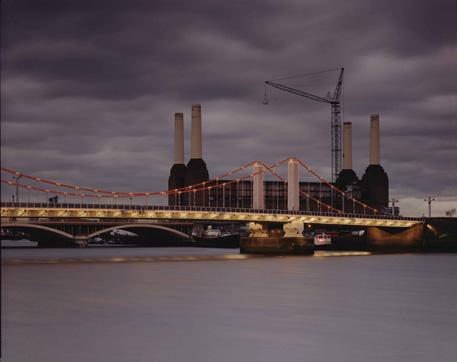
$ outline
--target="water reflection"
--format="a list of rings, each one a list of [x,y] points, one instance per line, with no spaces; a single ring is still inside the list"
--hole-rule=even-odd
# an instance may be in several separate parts
[[[48,257],[42,256],[47,253],[43,250],[52,250],[50,249],[36,249],[42,251],[35,253],[33,251],[15,250],[7,250],[1,263],[7,265],[30,264],[46,264],[69,263],[120,263],[143,262],[167,262],[190,261],[229,260],[243,260],[251,258],[264,258],[287,257],[287,256],[240,254],[238,249],[237,254],[231,249],[224,250],[218,249],[184,248],[118,248],[118,253],[123,254],[127,251],[136,255],[116,256],[97,256],[90,248],[83,251],[80,249],[52,249],[53,257]],[[372,255],[370,252],[358,251],[316,251],[313,257],[364,256]],[[157,250],[161,251],[160,255],[150,255],[142,256],[145,250],[149,250],[148,254],[153,253]],[[302,258],[308,258],[311,256],[294,256]],[[22,258],[12,257],[15,255],[22,255]],[[165,251],[168,250],[168,255],[161,255]],[[73,253],[78,257],[68,257]],[[190,249],[192,255],[187,255]],[[87,255],[92,257],[85,257],[85,251]]]
[[[27,249],[7,249],[3,250],[4,254],[2,260],[2,264],[7,265],[34,264],[83,263],[121,263],[144,262],[176,262],[181,261],[240,260],[262,256],[256,256],[239,254],[239,250],[227,249],[175,248],[117,248],[105,249],[106,255],[99,249],[89,249]],[[121,256],[111,255],[109,254],[121,254]]]
[[[363,251],[321,251],[317,250],[319,251],[315,251],[314,257],[329,257],[348,256],[367,256],[372,254],[371,252]]]

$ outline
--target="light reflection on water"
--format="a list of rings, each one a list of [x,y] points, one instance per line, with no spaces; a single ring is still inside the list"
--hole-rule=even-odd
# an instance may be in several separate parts
[[[314,257],[327,257],[348,256],[368,256],[372,254],[371,252],[363,251],[315,251]]]
[[[74,249],[40,249],[3,249],[3,256],[2,263],[6,265],[29,264],[83,263],[104,263],[145,262],[185,261],[220,260],[241,260],[251,258],[260,258],[283,257],[285,256],[262,255],[254,255],[240,254],[238,249],[220,249],[178,248],[108,248],[104,249],[100,248]],[[361,251],[316,251],[313,257],[361,256],[367,256],[372,254],[369,252]],[[125,256],[115,256],[111,254],[120,254]]]
[[[254,257],[262,257],[260,256],[252,256],[239,253],[239,249],[210,249],[188,248],[111,248],[109,249],[91,248],[85,249],[4,249],[3,252],[2,264],[7,265],[37,264],[78,263],[120,263],[143,262],[189,261],[220,260],[241,260]],[[124,256],[115,256],[112,254],[120,254]]]
[[[344,253],[341,258],[329,257],[333,253],[317,252],[318,257],[254,257],[236,254],[236,250],[175,248],[99,249],[47,249],[3,250],[3,263],[15,260],[39,260],[55,264],[2,264],[2,305],[3,361],[282,361],[454,361],[457,354],[455,339],[457,332],[457,255],[443,254],[426,255],[420,254],[351,257]]]

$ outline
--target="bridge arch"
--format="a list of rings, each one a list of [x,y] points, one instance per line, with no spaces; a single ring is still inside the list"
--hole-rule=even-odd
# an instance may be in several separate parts
[[[87,235],[87,239],[90,239],[102,234],[112,231],[117,230],[121,230],[132,231],[129,229],[151,229],[160,230],[164,231],[169,232],[181,238],[190,239],[189,235],[175,229],[167,227],[161,225],[147,224],[125,224],[123,225],[119,225],[103,229],[95,232],[89,235]]]
[[[67,239],[73,240],[74,236],[72,235],[57,229],[41,225],[34,224],[30,223],[2,223],[1,226],[3,228],[7,228],[23,230],[32,230],[43,231],[48,232],[54,235],[62,238]]]

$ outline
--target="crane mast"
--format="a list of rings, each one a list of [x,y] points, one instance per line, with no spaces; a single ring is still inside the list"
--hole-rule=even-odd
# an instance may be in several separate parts
[[[283,91],[287,92],[315,101],[330,104],[331,108],[331,157],[332,181],[335,182],[341,170],[342,156],[341,126],[342,122],[341,103],[343,96],[343,80],[344,68],[341,68],[338,80],[333,94],[331,97],[325,98],[287,86],[283,84],[272,81],[266,81],[265,84]]]

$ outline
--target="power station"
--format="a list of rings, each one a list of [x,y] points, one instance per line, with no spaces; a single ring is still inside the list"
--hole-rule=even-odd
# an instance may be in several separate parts
[[[197,184],[209,180],[209,175],[206,164],[202,156],[202,133],[201,104],[192,104],[191,143],[191,157],[186,167],[184,163],[184,117],[183,113],[175,113],[174,150],[174,162],[170,171],[168,186],[169,190],[179,189],[191,185]],[[172,195],[169,196],[169,205],[176,205],[178,202],[183,204],[192,201],[192,203],[200,206],[205,205],[203,192],[197,191],[190,196],[182,194],[183,200],[178,200]]]
[[[295,175],[291,175],[300,191],[304,192],[295,201],[288,193],[296,195],[296,192],[291,192],[292,185],[288,188],[285,182],[264,180],[264,173],[257,173],[262,169],[262,165],[254,165],[254,170],[258,175],[251,180],[240,180],[234,183],[229,180],[209,180],[209,173],[203,157],[202,136],[202,110],[200,104],[192,104],[191,133],[191,157],[186,167],[184,153],[184,118],[183,113],[175,113],[174,148],[174,162],[171,168],[168,184],[168,190],[180,189],[200,183],[210,186],[214,186],[227,183],[226,188],[216,187],[208,191],[207,188],[195,189],[190,193],[177,193],[170,195],[168,201],[170,206],[178,205],[199,206],[216,206],[223,207],[231,205],[241,208],[274,209],[291,209],[309,211],[321,211],[322,203],[334,205],[342,210],[363,212],[360,205],[349,205],[335,195],[331,186],[335,186],[346,192],[354,198],[382,212],[388,207],[389,194],[388,189],[388,177],[380,163],[380,120],[378,114],[372,114],[370,118],[370,131],[369,164],[360,180],[354,171],[352,164],[352,122],[343,122],[343,167],[334,183],[328,184],[317,182],[298,182],[298,169]],[[254,188],[264,190],[260,193],[253,193]],[[294,168],[289,168],[289,172],[293,172]]]

